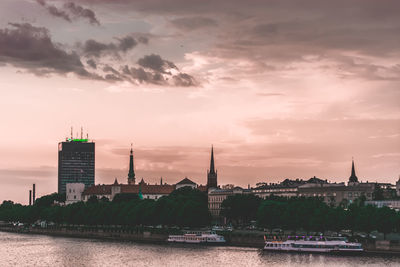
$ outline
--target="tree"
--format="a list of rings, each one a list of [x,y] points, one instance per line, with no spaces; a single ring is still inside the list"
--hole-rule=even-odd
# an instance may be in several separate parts
[[[233,221],[239,224],[248,224],[251,220],[256,220],[257,216],[257,212],[262,199],[257,196],[250,194],[235,194],[237,195],[230,196],[222,202],[221,207],[221,215],[225,216],[229,221]]]
[[[113,199],[112,202],[116,203],[121,202],[126,202],[134,200],[139,200],[139,195],[134,193],[118,193],[120,194],[116,194]]]
[[[36,199],[34,205],[40,207],[47,207],[52,205],[56,202],[65,202],[65,194],[54,193],[52,194],[43,196],[40,198]]]
[[[282,216],[283,211],[287,208],[285,207],[285,203],[277,201],[271,200],[266,200],[261,203],[257,213],[258,224],[261,226],[268,228],[272,231],[272,229],[280,227],[284,224]]]
[[[98,203],[98,199],[96,195],[92,195],[88,200],[87,203],[90,204],[97,204]]]
[[[376,215],[377,221],[377,229],[378,231],[383,233],[384,235],[384,239],[386,239],[386,235],[394,230],[396,222],[396,213],[394,210],[387,207],[384,207],[377,209]]]

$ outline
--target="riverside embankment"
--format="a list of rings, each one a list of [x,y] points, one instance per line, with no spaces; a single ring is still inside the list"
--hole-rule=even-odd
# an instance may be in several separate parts
[[[154,229],[137,228],[109,227],[70,226],[61,226],[45,228],[33,227],[25,227],[4,226],[0,227],[0,231],[16,233],[33,234],[80,238],[88,238],[119,241],[126,241],[148,243],[165,243],[170,233],[177,233],[177,230],[173,229]],[[227,242],[226,245],[233,246],[263,248],[264,243],[263,234],[257,233],[246,233],[233,231],[231,232],[225,232],[221,233],[225,238]],[[400,245],[399,241],[380,240],[375,241],[362,242],[365,252],[370,254],[379,253],[385,253],[399,255],[400,257]]]

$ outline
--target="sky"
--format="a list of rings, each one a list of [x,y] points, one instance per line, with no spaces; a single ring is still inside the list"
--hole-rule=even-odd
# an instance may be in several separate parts
[[[7,199],[26,204],[32,183],[36,184],[38,197],[57,191],[57,144],[69,136],[72,126],[75,137],[80,136],[81,127],[96,144],[96,184],[112,183],[116,177],[119,182],[127,182],[130,144],[134,148],[136,177],[152,184],[160,180],[172,184],[186,177],[200,184],[205,184],[211,145],[214,149],[219,184],[235,184],[243,187],[254,186],[258,182],[277,182],[287,178],[307,179],[314,176],[334,182],[347,181],[351,170],[351,161],[354,157],[357,175],[360,180],[396,183],[400,174],[400,17],[400,0],[339,0],[335,1],[303,0],[224,1],[220,0],[114,0],[0,0],[0,9],[0,202]]]

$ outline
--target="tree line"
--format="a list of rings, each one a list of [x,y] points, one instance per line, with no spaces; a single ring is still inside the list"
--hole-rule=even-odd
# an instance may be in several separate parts
[[[210,225],[211,221],[211,216],[208,210],[207,195],[199,190],[188,187],[184,187],[173,191],[170,195],[161,197],[157,201],[149,199],[145,199],[141,200],[137,194],[119,194],[114,197],[113,201],[109,201],[107,198],[97,199],[97,197],[92,197],[86,202],[79,202],[64,206],[62,205],[55,205],[54,203],[65,201],[65,197],[56,193],[39,198],[32,206],[24,206],[20,204],[15,204],[10,201],[4,201],[0,208],[0,221],[14,222],[33,223],[39,220],[43,220],[60,224],[97,225],[123,225],[127,226],[148,225],[153,225],[199,227]]]
[[[41,220],[62,224],[87,225],[120,225],[124,226],[155,225],[189,227],[201,227],[211,225],[212,220],[208,208],[207,195],[199,190],[185,187],[173,191],[170,195],[161,197],[157,201],[148,199],[140,199],[137,194],[117,194],[111,202],[106,198],[99,199],[92,197],[86,202],[79,202],[68,205],[57,205],[65,201],[65,196],[56,193],[39,198],[32,206],[26,206],[9,201],[5,201],[0,206],[0,221],[31,223]],[[327,205],[319,198],[312,198],[298,197],[290,198],[271,196],[265,199],[249,194],[239,194],[228,197],[222,204],[221,215],[227,218],[228,223],[235,225],[246,225],[255,220],[258,226],[272,230],[278,228],[283,230],[315,232],[350,230],[369,233],[375,230],[385,234],[392,232],[400,232],[400,213],[387,207],[379,208],[372,206],[365,206],[362,197],[347,207],[331,207]]]
[[[331,207],[318,198],[314,198],[296,197],[290,198],[271,196],[264,200],[254,195],[235,195],[229,197],[223,201],[221,213],[232,223],[237,225],[242,224],[249,224],[253,219],[260,226],[271,230],[277,228],[285,230],[291,230],[295,232],[301,229],[306,231],[321,232],[328,230],[338,232],[342,230],[358,231],[368,233],[368,234],[375,230],[385,234],[392,232],[400,232],[400,213],[387,207],[378,208],[370,205],[365,206],[363,198],[356,200],[346,208],[342,207]]]

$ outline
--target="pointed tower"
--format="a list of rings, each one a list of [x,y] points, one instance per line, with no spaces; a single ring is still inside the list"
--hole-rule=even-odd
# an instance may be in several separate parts
[[[128,176],[128,184],[135,184],[135,176],[134,167],[133,154],[132,143],[131,145],[130,156],[130,160]]]
[[[210,168],[207,173],[207,189],[212,188],[217,188],[217,172],[215,169],[214,158],[213,147],[212,145],[211,153]]]
[[[354,160],[352,160],[352,167],[351,176],[349,178],[349,183],[358,183],[358,179],[355,173]]]

